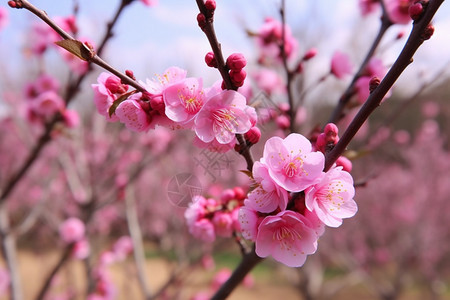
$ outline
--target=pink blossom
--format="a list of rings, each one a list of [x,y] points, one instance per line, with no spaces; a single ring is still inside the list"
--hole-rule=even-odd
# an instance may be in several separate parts
[[[64,100],[54,91],[47,91],[37,96],[30,104],[31,110],[36,114],[47,118],[53,116],[55,113],[63,110],[65,106]]]
[[[338,167],[330,170],[324,174],[321,181],[305,191],[305,203],[308,210],[315,212],[319,219],[328,226],[333,227],[339,227],[342,223],[342,219],[354,216],[357,211],[357,205],[353,198],[355,191],[352,176]]]
[[[163,97],[165,105],[165,113],[168,118],[179,123],[185,123],[191,121],[202,108],[205,101],[205,94],[202,87],[202,79],[192,78],[187,78],[177,82],[165,88],[163,92]]]
[[[228,280],[232,273],[230,269],[226,268],[222,268],[219,272],[216,273],[213,279],[211,286],[212,290],[216,290],[218,289]]]
[[[6,269],[2,268],[0,268],[0,296],[5,295],[8,291],[10,284],[10,278],[9,273]]]
[[[339,79],[343,78],[347,75],[351,74],[352,72],[353,67],[348,56],[348,55],[345,54],[339,51],[335,51],[332,57],[331,62],[331,73]]]
[[[115,76],[109,74],[103,71],[99,76],[97,80],[98,84],[92,84],[91,86],[94,91],[94,102],[98,112],[102,115],[105,116],[108,121],[118,121],[119,119],[115,114],[109,115],[109,110],[112,105],[117,98],[117,96],[110,91],[106,86],[107,80],[112,76],[118,78]]]
[[[64,124],[69,128],[74,128],[80,125],[80,118],[78,112],[74,110],[68,109],[67,109],[63,111],[62,114],[64,120]]]
[[[298,192],[303,190],[316,182],[318,178],[321,174],[324,166],[324,155],[320,152],[311,152],[312,148],[310,141],[300,134],[292,133],[284,139],[277,137],[272,137],[265,143],[263,159],[261,161],[267,165],[269,170],[269,174],[276,183],[285,189],[292,192]]]
[[[90,253],[90,247],[89,242],[85,239],[83,238],[75,243],[72,252],[72,256],[77,259],[82,260],[88,257]]]
[[[147,6],[154,6],[158,4],[158,0],[141,0],[142,3]]]
[[[379,1],[377,0],[359,0],[359,6],[362,16],[365,16],[375,11],[379,6]]]
[[[141,95],[140,93],[133,95],[129,98],[118,105],[115,111],[115,115],[119,118],[120,122],[125,124],[127,128],[133,131],[140,132],[146,131],[150,128],[151,122],[151,118],[149,114],[145,111],[137,100],[140,99]]]
[[[304,216],[293,211],[282,211],[276,215],[265,217],[259,226],[256,241],[256,254],[263,258],[270,255],[276,260],[290,267],[299,267],[304,264],[307,255],[315,253],[317,246],[317,236],[312,228],[309,220]]]
[[[248,207],[259,212],[266,213],[272,212],[278,208],[281,210],[286,210],[288,199],[287,191],[278,185],[271,177],[267,166],[259,162],[255,162],[253,168],[253,177],[256,184],[256,188],[248,194],[248,199],[243,203]]]
[[[59,228],[59,233],[61,238],[64,242],[69,243],[80,241],[84,236],[85,232],[85,226],[83,222],[79,219],[77,218],[69,218],[62,223]]]
[[[206,209],[205,208],[207,204],[207,200],[202,196],[198,195],[196,195],[192,198],[192,202],[189,205],[184,214],[188,227],[192,227],[196,221],[202,218],[203,218],[206,213]]]
[[[258,44],[261,48],[261,57],[264,61],[265,58],[273,59],[281,58],[281,54],[279,45],[281,44],[283,37],[283,25],[277,20],[273,18],[267,17],[264,23],[259,30],[257,40]],[[289,58],[295,55],[295,52],[298,46],[297,40],[293,36],[290,27],[287,25],[285,25],[284,32],[284,50],[287,57]]]
[[[278,93],[285,93],[285,86],[282,77],[276,72],[270,69],[262,69],[253,75],[253,77],[258,87],[263,91],[269,95],[272,95]]]
[[[0,7],[0,30],[1,30],[6,27],[9,22],[9,15],[8,10],[4,7]]]
[[[257,235],[259,223],[262,221],[259,217],[257,211],[254,210],[246,206],[244,206],[240,208],[238,218],[240,225],[242,236],[246,239],[251,241],[255,241]]]
[[[173,84],[186,78],[187,71],[177,67],[171,67],[166,69],[162,75],[156,75],[156,78],[151,80],[147,79],[146,82],[141,82],[149,93],[153,96],[158,95],[162,95],[164,89],[167,85]]]
[[[214,213],[214,218],[213,216],[212,222],[214,226],[216,235],[218,236],[225,237],[231,237],[233,232],[233,221],[232,217],[230,213],[218,211]]]
[[[364,76],[359,78],[358,79],[355,84],[355,88],[357,93],[357,98],[359,103],[363,103],[366,101],[370,94],[369,85],[371,78],[372,77]]]
[[[251,116],[256,114],[254,108],[247,106],[245,97],[237,92],[230,90],[226,90],[209,99],[197,115],[195,119],[195,130],[196,134],[203,142],[208,143],[216,140],[221,144],[228,144],[235,138],[235,134],[243,134],[249,130],[252,126],[251,120]]]
[[[189,227],[189,231],[193,236],[206,242],[213,242],[215,239],[215,233],[214,226],[211,222],[210,220],[204,218],[197,221],[191,226]]]
[[[121,260],[125,259],[128,255],[132,253],[133,249],[133,245],[132,240],[129,236],[121,236],[116,242],[113,247],[113,251],[117,258],[117,259]]]
[[[411,22],[412,20],[409,13],[409,8],[413,0],[386,0],[385,2],[386,8],[390,19],[393,23],[400,24],[407,24]]]

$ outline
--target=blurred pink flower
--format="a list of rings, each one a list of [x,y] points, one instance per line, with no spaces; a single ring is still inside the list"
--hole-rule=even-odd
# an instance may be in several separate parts
[[[260,47],[261,51],[261,60],[270,59],[280,59],[282,56],[279,45],[281,44],[283,37],[283,30],[281,22],[268,16],[258,32],[257,37],[257,42]],[[290,27],[287,25],[285,25],[284,30],[284,50],[287,57],[289,58],[294,56],[298,46],[297,40],[293,36]]]
[[[331,73],[339,79],[343,78],[347,75],[351,74],[352,72],[353,67],[347,54],[343,53],[339,51],[335,51],[332,57],[331,62]]]
[[[352,176],[338,167],[330,170],[324,174],[320,182],[311,187],[307,188],[305,192],[305,203],[309,211],[314,212],[325,225],[332,227],[339,227],[342,223],[342,219],[351,217],[355,215],[357,211],[357,207],[356,203],[353,199],[355,192]]]
[[[82,260],[88,257],[90,253],[90,247],[89,243],[86,238],[85,240],[84,238],[75,243],[75,244],[72,251],[72,256],[77,259]]]
[[[294,192],[298,192],[303,190],[309,186],[315,183],[321,174],[324,167],[324,155],[320,152],[311,152],[312,148],[310,141],[300,134],[293,133],[289,135],[284,139],[277,137],[270,138],[265,144],[263,158],[261,161],[267,165],[269,170],[269,174],[276,183],[288,191]]]
[[[36,114],[40,116],[47,118],[53,116],[57,112],[59,112],[63,110],[65,106],[64,100],[55,92],[50,90],[39,95],[29,103],[31,110]]]
[[[226,237],[231,237],[233,232],[233,220],[231,214],[227,212],[223,212],[219,211],[214,213],[214,218],[213,216],[212,222],[214,226],[215,232],[217,236]]]
[[[291,211],[282,211],[276,215],[265,217],[259,226],[256,241],[256,254],[263,258],[270,255],[276,260],[290,267],[299,267],[304,264],[307,255],[315,253],[317,246],[317,236],[312,228],[309,220],[301,214]]]
[[[277,72],[270,69],[260,69],[258,72],[254,73],[253,77],[258,87],[263,91],[269,95],[272,95],[278,93],[285,93],[285,86],[282,78]]]
[[[117,260],[124,260],[127,256],[131,254],[133,250],[133,243],[131,237],[127,236],[121,236],[115,243],[113,247],[113,251],[116,256]]]
[[[281,210],[285,210],[288,202],[288,194],[286,190],[281,187],[270,177],[268,167],[260,162],[255,162],[253,166],[253,177],[257,186],[256,188],[249,193],[248,198],[244,201],[245,206],[262,213],[268,213],[272,212],[278,208]]]
[[[149,6],[154,6],[158,4],[158,0],[140,0],[144,5]]]
[[[227,144],[235,139],[235,134],[244,134],[252,127],[251,116],[256,114],[254,108],[247,106],[245,97],[237,92],[230,90],[226,90],[210,98],[199,112],[195,119],[195,132],[199,139],[206,143],[216,140],[221,144]]]
[[[0,268],[0,296],[4,295],[5,297],[8,292],[10,284],[10,278],[9,273],[6,269],[2,268]]]
[[[1,30],[6,27],[9,22],[9,13],[6,7],[0,7],[0,30]]]
[[[362,16],[365,16],[376,11],[379,7],[379,0],[359,0],[359,6]]]
[[[60,225],[59,230],[60,236],[63,241],[67,243],[70,243],[79,241],[84,237],[85,231],[85,226],[83,222],[79,219],[74,217],[66,220]]]
[[[412,20],[409,13],[409,6],[412,4],[413,0],[386,0],[385,3],[388,14],[390,19],[393,23],[400,24],[407,24],[412,22]]]

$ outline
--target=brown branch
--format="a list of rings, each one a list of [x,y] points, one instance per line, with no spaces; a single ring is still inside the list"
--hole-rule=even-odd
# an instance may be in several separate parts
[[[427,29],[434,15],[444,0],[431,0],[420,19],[414,23],[411,33],[403,49],[394,64],[376,89],[372,92],[367,100],[353,120],[336,145],[326,156],[324,171],[327,171],[344,151],[359,129],[369,116],[380,104],[386,94],[401,74],[412,61],[413,56],[417,50],[426,38],[430,38],[426,34]]]

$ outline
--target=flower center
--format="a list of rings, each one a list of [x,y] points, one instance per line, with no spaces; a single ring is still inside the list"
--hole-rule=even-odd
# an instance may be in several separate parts
[[[213,113],[214,125],[225,129],[230,132],[233,132],[236,126],[237,127],[238,126],[238,122],[236,121],[236,117],[232,111],[228,109],[223,108],[217,110]]]

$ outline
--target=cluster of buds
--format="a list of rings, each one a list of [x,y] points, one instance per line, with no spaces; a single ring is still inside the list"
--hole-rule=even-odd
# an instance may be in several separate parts
[[[331,151],[334,147],[339,141],[338,128],[334,123],[328,123],[325,127],[322,133],[318,134],[315,144],[315,149],[325,154]],[[344,156],[340,156],[336,161],[336,165],[342,167],[344,171],[350,172],[352,169],[352,164],[350,160]]]

